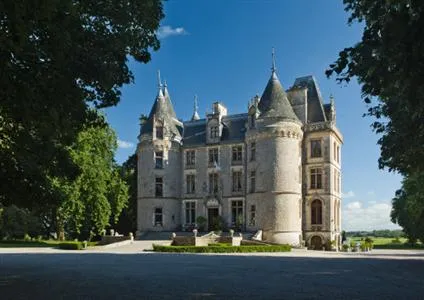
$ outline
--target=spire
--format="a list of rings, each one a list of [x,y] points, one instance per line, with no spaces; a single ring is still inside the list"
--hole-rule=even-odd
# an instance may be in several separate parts
[[[144,125],[141,129],[141,134],[152,134],[153,129],[155,120],[160,120],[163,124],[165,130],[169,133],[174,136],[181,136],[181,123],[177,119],[176,114],[172,105],[168,91],[166,81],[163,86],[160,77],[160,70],[157,74],[158,82],[158,93],[148,118]]]
[[[260,101],[258,107],[261,112],[261,117],[278,118],[299,121],[288,99],[284,89],[279,80],[276,73],[275,55],[275,51],[273,47],[272,54],[272,61],[271,76],[263,93]]]
[[[193,114],[191,120],[193,121],[201,119],[200,118],[198,112],[198,108],[197,97],[198,99],[197,95],[195,95],[194,100],[194,105],[193,109],[194,107]]]
[[[276,70],[275,55],[275,49],[273,46],[272,51],[272,66],[271,71],[272,69],[272,74],[276,73],[277,68]]]

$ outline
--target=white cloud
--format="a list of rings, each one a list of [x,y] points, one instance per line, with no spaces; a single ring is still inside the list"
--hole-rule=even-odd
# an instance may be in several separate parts
[[[125,141],[118,139],[117,144],[118,144],[118,148],[125,149],[133,148],[134,146],[134,144],[130,142]]]
[[[171,26],[165,25],[166,26],[161,26],[157,32],[157,35],[159,39],[163,39],[170,36],[187,35],[188,33],[183,27],[179,27],[173,28]]]
[[[342,211],[342,215],[343,229],[348,231],[363,230],[397,229],[400,228],[395,224],[390,221],[391,204],[384,202],[368,202],[366,206],[364,203],[359,201],[354,201],[356,202],[351,202],[345,205]]]
[[[353,191],[349,191],[346,193],[342,193],[341,196],[343,198],[351,198],[355,196],[355,193]]]

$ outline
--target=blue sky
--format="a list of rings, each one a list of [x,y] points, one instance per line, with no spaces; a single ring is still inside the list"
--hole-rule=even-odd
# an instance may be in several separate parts
[[[202,118],[215,100],[223,101],[230,113],[241,113],[246,111],[248,101],[256,94],[261,94],[270,76],[271,58],[271,48],[275,47],[278,75],[284,87],[289,88],[297,77],[311,74],[317,78],[324,100],[328,102],[330,94],[334,95],[337,112],[337,122],[345,140],[342,150],[343,193],[343,225],[346,230],[394,229],[398,227],[390,222],[390,200],[400,185],[401,176],[378,170],[379,148],[376,144],[378,137],[369,127],[373,119],[361,117],[367,108],[361,99],[359,85],[355,82],[345,85],[338,85],[333,78],[327,79],[324,73],[329,64],[335,61],[340,50],[360,40],[362,30],[360,25],[347,26],[348,15],[343,9],[342,1],[312,1],[246,0],[186,1],[170,0],[164,4],[166,17],[162,20],[160,32],[161,49],[153,54],[151,62],[145,65],[130,61],[130,67],[135,76],[135,83],[124,87],[121,101],[118,106],[106,110],[108,120],[117,133],[120,141],[116,159],[120,163],[135,151],[139,129],[138,120],[141,113],[148,114],[157,93],[157,69],[161,70],[162,78],[167,81],[172,101],[178,117],[184,120],[190,119],[192,112],[194,94],[198,94],[199,112]]]

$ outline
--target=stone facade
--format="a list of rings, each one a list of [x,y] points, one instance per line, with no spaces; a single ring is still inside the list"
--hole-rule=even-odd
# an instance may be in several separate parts
[[[284,90],[273,67],[271,77],[261,97],[256,96],[249,102],[247,114],[229,115],[223,103],[214,103],[212,110],[204,119],[199,119],[196,107],[191,121],[180,122],[175,115],[167,87],[160,84],[158,94],[148,119],[141,128],[138,147],[138,233],[149,231],[167,231],[190,230],[201,225],[198,218],[202,216],[206,222],[204,230],[233,228],[239,230],[255,232],[262,229],[264,241],[298,246],[304,243],[310,248],[319,249],[332,243],[340,244],[341,220],[341,148],[343,138],[336,126],[335,108],[333,98],[328,104],[324,104],[317,83],[312,76],[298,78],[289,90]]]

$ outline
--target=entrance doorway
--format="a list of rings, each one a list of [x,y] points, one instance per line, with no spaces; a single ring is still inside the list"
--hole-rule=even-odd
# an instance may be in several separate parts
[[[219,209],[217,208],[208,208],[208,231],[211,231],[216,230],[219,225]]]
[[[310,244],[310,248],[313,250],[322,250],[322,240],[320,236],[313,236],[311,239]]]

